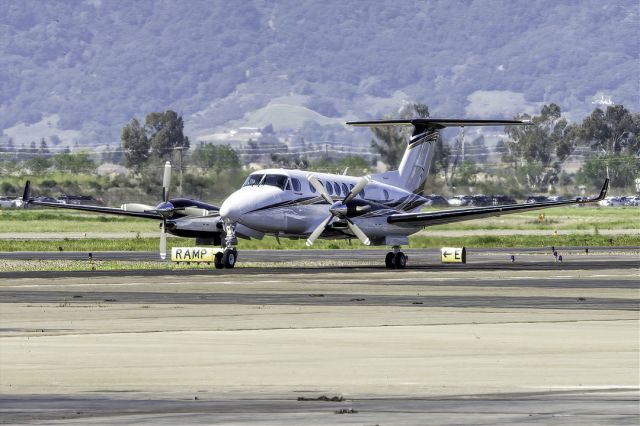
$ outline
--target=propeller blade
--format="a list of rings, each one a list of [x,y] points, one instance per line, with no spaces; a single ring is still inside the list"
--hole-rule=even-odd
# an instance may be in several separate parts
[[[169,190],[171,178],[171,165],[169,161],[168,160],[165,164],[164,169],[163,180],[162,184],[163,190],[163,202],[167,202],[169,198]]]
[[[165,230],[166,228],[166,220],[163,219],[162,223],[161,223],[160,244],[160,258],[163,260],[167,259],[166,258],[166,248],[167,238]]]
[[[349,228],[359,239],[364,245],[370,245],[370,240],[358,226],[349,219],[345,218],[347,222],[347,224]]]
[[[371,177],[367,175],[362,178],[361,179],[347,195],[343,200],[343,204],[347,203],[357,196],[369,182],[371,179]]]
[[[327,202],[331,205],[335,202],[333,200],[330,196],[326,190],[326,189],[314,175],[308,173],[307,178],[308,180],[313,186]]]
[[[320,236],[325,229],[326,226],[333,217],[333,215],[330,215],[316,228],[308,238],[305,245],[309,246],[313,245],[314,241]]]

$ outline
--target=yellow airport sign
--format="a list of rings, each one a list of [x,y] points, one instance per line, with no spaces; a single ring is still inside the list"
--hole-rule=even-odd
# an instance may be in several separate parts
[[[466,250],[463,246],[462,248],[443,247],[441,250],[441,263],[466,263]]]
[[[208,262],[213,263],[215,255],[220,249],[209,247],[173,247],[171,251],[171,260],[174,262]]]

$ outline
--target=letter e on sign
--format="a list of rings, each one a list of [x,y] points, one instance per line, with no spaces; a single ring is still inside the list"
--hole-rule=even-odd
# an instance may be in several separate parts
[[[462,248],[443,247],[441,250],[441,263],[466,263],[466,250],[463,246]]]

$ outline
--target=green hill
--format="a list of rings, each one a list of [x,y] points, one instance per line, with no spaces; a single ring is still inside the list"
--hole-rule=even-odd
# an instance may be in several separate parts
[[[592,98],[605,95],[635,111],[640,110],[638,93],[639,21],[637,0],[606,2],[587,0],[578,2],[536,1],[402,1],[390,0],[368,1],[342,0],[306,1],[152,1],[119,2],[102,0],[72,1],[5,0],[0,18],[0,127],[20,145],[15,128],[20,123],[44,123],[52,117],[60,117],[58,123],[26,134],[21,126],[21,138],[47,137],[56,134],[66,142],[72,137],[82,144],[118,142],[120,129],[132,116],[144,117],[148,112],[173,109],[184,115],[188,132],[201,133],[226,123],[260,125],[272,119],[296,128],[307,118],[320,123],[340,121],[346,117],[373,118],[397,109],[399,99],[427,102],[434,115],[509,115],[537,108],[540,103],[555,102],[577,119],[593,110]],[[274,99],[292,95],[304,100],[300,104],[285,108],[273,104]]]

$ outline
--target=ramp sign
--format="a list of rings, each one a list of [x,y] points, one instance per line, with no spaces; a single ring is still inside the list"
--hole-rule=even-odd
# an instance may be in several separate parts
[[[212,247],[173,247],[171,251],[171,260],[174,262],[208,262],[213,263],[215,255],[220,250]]]
[[[441,263],[466,263],[466,250],[464,247],[460,248],[443,247],[441,250]]]

